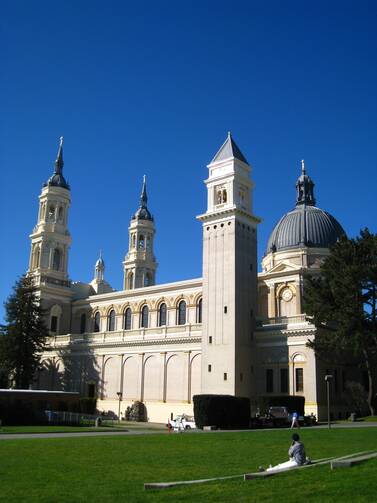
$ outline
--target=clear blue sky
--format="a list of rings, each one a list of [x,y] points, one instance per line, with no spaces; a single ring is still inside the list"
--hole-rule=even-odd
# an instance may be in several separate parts
[[[293,206],[300,159],[304,157],[308,171],[314,180],[318,206],[332,213],[352,237],[365,225],[376,233],[377,83],[376,55],[377,9],[376,1],[266,1],[139,1],[6,1],[1,2],[1,105],[0,132],[2,263],[0,302],[8,296],[17,277],[27,270],[30,246],[28,237],[36,223],[39,193],[43,182],[51,175],[60,135],[64,135],[64,173],[71,186],[72,203],[69,226],[73,238],[69,268],[71,280],[91,281],[99,249],[103,249],[107,280],[118,290],[122,285],[122,261],[128,245],[128,226],[131,215],[137,209],[143,173],[148,177],[149,206],[157,226],[155,251],[159,264],[158,283],[201,276],[201,224],[194,218],[205,210],[206,196],[203,181],[207,174],[206,166],[231,129],[237,143],[253,167],[252,176],[255,182],[254,212],[263,219],[259,234],[259,263],[275,222]]]

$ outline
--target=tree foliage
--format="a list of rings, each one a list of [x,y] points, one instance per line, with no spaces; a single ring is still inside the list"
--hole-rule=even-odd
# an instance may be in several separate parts
[[[319,275],[306,273],[304,284],[304,307],[307,314],[313,316],[313,321],[318,329],[315,340],[308,343],[320,358],[327,360],[343,362],[350,356],[361,362],[368,374],[369,387],[368,394],[368,404],[373,416],[375,409],[375,390],[377,374],[377,237],[366,229],[361,231],[360,236],[354,239],[348,239],[345,235],[332,247],[330,255],[326,258]]]
[[[23,389],[28,388],[33,381],[40,364],[41,353],[44,349],[48,331],[44,322],[44,312],[37,296],[31,277],[23,276],[16,283],[12,294],[5,303],[7,325],[0,326],[0,367],[7,377],[8,382],[13,384],[14,388]]]

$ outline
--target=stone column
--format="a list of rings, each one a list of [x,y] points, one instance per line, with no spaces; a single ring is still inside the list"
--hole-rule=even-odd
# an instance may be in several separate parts
[[[273,284],[269,286],[268,300],[268,315],[271,319],[272,318],[276,317],[276,289],[275,284]]]
[[[191,403],[191,351],[188,351],[186,352],[187,356],[187,360],[188,370],[187,374],[188,378],[187,395],[187,402],[190,403]]]
[[[162,396],[162,400],[165,404],[166,400],[167,388],[167,353],[165,352],[161,352],[163,353],[160,353],[163,358],[163,383]]]
[[[139,355],[141,358],[141,368],[140,393],[140,401],[143,402],[144,398],[144,370],[145,372],[144,363],[144,359],[145,353],[140,353]]]

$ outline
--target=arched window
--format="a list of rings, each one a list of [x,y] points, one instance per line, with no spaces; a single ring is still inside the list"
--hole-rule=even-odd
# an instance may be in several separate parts
[[[115,311],[113,310],[111,310],[108,316],[108,331],[114,331],[115,329]]]
[[[62,314],[62,310],[60,306],[59,305],[55,305],[51,308],[50,315],[50,332],[57,334],[59,333],[60,323],[60,319]]]
[[[53,269],[58,271],[59,269],[60,271],[61,261],[61,251],[57,248],[55,248],[53,255]]]
[[[128,275],[127,283],[128,283],[127,285],[128,289],[133,289],[134,275],[131,271]]]
[[[136,234],[133,234],[131,239],[132,247],[133,248],[137,247],[136,246]]]
[[[149,311],[148,306],[144,305],[141,311],[140,322],[140,327],[143,328],[148,328],[149,315]]]
[[[180,325],[184,325],[186,322],[186,302],[182,300],[179,304],[178,307],[177,324]]]
[[[80,324],[80,333],[82,334],[86,332],[86,315],[84,312],[82,315],[81,313]]]
[[[131,330],[132,326],[131,324],[132,320],[132,313],[130,308],[127,308],[125,312],[124,313],[124,323],[123,325],[125,330]]]
[[[100,313],[101,312],[97,311],[94,317],[94,322],[93,331],[95,332],[99,332],[100,330]]]
[[[138,246],[139,249],[144,249],[145,241],[144,235],[140,235],[139,237]]]
[[[198,301],[197,305],[196,314],[196,322],[198,323],[202,323],[202,298]]]
[[[63,222],[64,210],[62,206],[60,206],[59,209],[58,214],[58,218],[59,222]]]
[[[151,240],[150,236],[147,236],[146,243],[146,249],[149,250],[151,249]]]
[[[162,303],[159,308],[159,312],[158,323],[159,326],[165,326],[166,324],[166,319],[167,311],[166,304],[164,303]]]
[[[48,214],[48,218],[50,221],[54,221],[55,219],[55,207],[54,205],[50,205],[49,207]]]

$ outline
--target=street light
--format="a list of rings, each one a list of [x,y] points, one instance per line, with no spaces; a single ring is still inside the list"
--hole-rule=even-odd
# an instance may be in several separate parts
[[[330,415],[330,382],[333,378],[333,376],[331,375],[325,375],[325,379],[327,387],[327,404],[328,422],[328,426],[329,430],[331,428]]]
[[[118,410],[118,420],[120,423],[120,412],[122,397],[122,393],[120,390],[118,393],[117,391],[118,401],[119,399]]]

